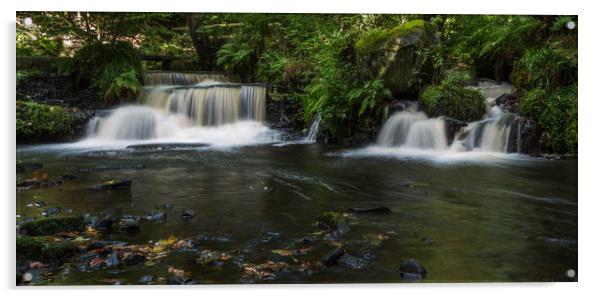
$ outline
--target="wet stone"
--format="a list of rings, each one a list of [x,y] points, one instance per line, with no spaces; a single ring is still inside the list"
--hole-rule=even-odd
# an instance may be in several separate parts
[[[195,211],[187,208],[182,211],[182,216],[181,214],[182,219],[189,219],[195,216]]]
[[[179,276],[172,276],[168,278],[167,283],[169,285],[187,285],[194,284],[194,282],[191,278]]]
[[[381,214],[385,213],[389,213],[393,212],[387,207],[383,206],[378,206],[380,207],[366,208],[348,208],[347,210],[348,212],[357,213],[376,213]]]
[[[42,215],[46,217],[56,214],[57,214],[61,213],[62,209],[61,207],[50,207],[52,208],[48,208],[43,211],[42,210]]]
[[[400,265],[399,270],[400,276],[405,280],[420,280],[426,277],[427,271],[421,264],[418,260],[414,259],[410,259],[405,261]]]
[[[142,255],[137,253],[131,253],[127,255],[126,255],[124,259],[122,260],[124,264],[129,265],[135,265],[141,263],[145,260],[145,256]]]
[[[339,258],[337,262],[342,265],[349,268],[354,269],[364,269],[368,267],[370,263],[366,260],[361,258],[359,258],[349,254],[345,254]]]
[[[155,277],[152,275],[143,275],[145,276],[140,277],[138,281],[140,283],[144,284],[148,284],[154,281]]]
[[[158,211],[151,211],[146,217],[146,218],[148,221],[159,222],[165,221],[167,217],[167,213]]]
[[[345,253],[344,249],[341,245],[341,247],[338,247],[329,253],[321,259],[321,261],[324,265],[329,266],[336,264],[337,260]]]

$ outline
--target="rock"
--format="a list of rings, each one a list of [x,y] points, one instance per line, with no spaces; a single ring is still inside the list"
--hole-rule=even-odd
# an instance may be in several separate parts
[[[102,230],[107,230],[112,229],[114,223],[114,219],[113,216],[109,215],[107,215],[105,216],[94,224],[92,226],[97,229]]]
[[[321,259],[321,263],[328,267],[334,265],[337,261],[345,252],[344,247],[340,246],[330,252],[325,256]]]
[[[36,201],[34,204],[35,207],[41,208],[45,206],[46,205],[45,201],[41,200],[42,201]]]
[[[46,217],[48,217],[48,216],[60,213],[62,210],[62,208],[60,207],[50,207],[52,208],[48,208],[42,211],[42,215]]]
[[[390,213],[391,211],[388,207],[382,206],[378,207],[368,208],[348,208],[347,210],[348,212],[359,213]]]
[[[131,180],[127,180],[116,182],[118,181],[113,180],[109,180],[95,185],[90,188],[93,190],[101,190],[122,189],[130,189],[131,185]]]
[[[410,259],[405,261],[400,265],[399,270],[400,276],[405,280],[420,280],[426,277],[427,271],[421,264],[418,260],[414,259]]]
[[[167,280],[167,284],[170,285],[187,285],[194,284],[194,282],[191,278],[183,276],[170,276]]]
[[[366,260],[361,258],[359,258],[349,254],[345,254],[339,258],[337,262],[342,265],[349,268],[354,269],[364,269],[368,267],[370,263]]]
[[[182,211],[182,216],[181,214],[182,219],[189,219],[195,216],[195,211],[187,208]]]
[[[152,275],[143,275],[145,276],[140,277],[138,281],[140,283],[144,284],[148,284],[154,281],[155,277]]]
[[[447,116],[441,116],[443,117],[439,117],[445,122],[445,128],[447,140],[448,145],[450,145],[454,140],[456,136],[459,132],[461,132],[463,127],[467,126],[467,123],[463,121]]]
[[[70,241],[59,241],[61,242],[50,241],[45,237],[18,236],[16,239],[16,248],[17,262],[24,262],[30,260],[35,260],[47,263],[57,264],[67,259],[77,252],[78,248]]]
[[[146,257],[144,255],[137,253],[130,253],[126,255],[122,260],[123,263],[129,266],[138,264],[144,261]]]
[[[518,114],[519,112],[519,95],[517,91],[510,93],[505,93],[495,99],[495,104],[501,108],[504,112]]]
[[[161,221],[165,221],[167,216],[167,213],[158,211],[151,211],[146,217],[147,220],[150,221],[160,222]]]
[[[169,203],[165,203],[161,205],[161,208],[167,210],[171,210],[173,208],[173,204]]]
[[[82,216],[67,216],[69,217],[48,218],[37,220],[31,221],[24,223],[20,226],[19,230],[22,235],[35,236],[47,236],[62,232],[83,231],[84,225],[84,220]]]
[[[86,253],[88,254],[84,254],[80,256],[80,259],[83,260],[87,260],[87,261],[97,258],[99,255],[96,253]]]
[[[220,253],[218,252],[208,250],[204,250],[199,253],[199,257],[197,259],[197,263],[201,264],[202,265],[209,265],[219,260],[220,258]]]
[[[373,34],[366,34],[359,39],[356,44],[356,50],[360,67],[360,74],[363,78],[372,80],[376,79],[383,80],[384,87],[389,89],[394,96],[400,96],[418,93],[420,86],[428,82],[432,69],[431,65],[423,64],[416,50],[429,47],[439,42],[438,36],[430,28],[430,24],[421,20],[415,20],[407,22],[385,32],[373,32]]]
[[[333,212],[324,212],[318,219],[318,226],[323,229],[330,230],[334,230],[338,228],[345,223],[346,225],[345,218],[341,213]]]

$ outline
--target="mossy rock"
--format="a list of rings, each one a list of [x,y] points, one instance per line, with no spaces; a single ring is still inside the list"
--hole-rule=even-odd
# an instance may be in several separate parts
[[[48,218],[27,222],[21,225],[20,230],[21,235],[35,236],[46,236],[55,234],[61,232],[82,231],[84,227],[84,218],[81,216],[70,216],[68,217]]]
[[[318,219],[318,225],[320,228],[332,230],[337,229],[340,225],[344,225],[346,222],[346,220],[342,213],[334,212],[324,212]]]
[[[79,249],[72,242],[66,241],[55,242],[49,241],[48,237],[40,236],[36,237],[26,236],[21,236],[16,238],[16,253],[18,262],[33,261],[39,261],[47,263],[58,263],[72,256]]]
[[[442,116],[448,116],[462,121],[469,122],[479,120],[485,112],[485,100],[482,94],[478,90],[464,87],[461,83],[449,81],[445,81],[441,84],[427,87],[420,95],[420,102],[428,114],[433,117]]]
[[[430,23],[420,20],[413,20],[388,30],[376,29],[365,34],[354,44],[357,54],[360,67],[360,73],[363,79],[370,80],[378,79],[383,81],[383,85],[394,95],[399,96],[413,94],[417,94],[421,86],[429,81],[432,73],[432,66],[423,63],[418,55],[419,51],[438,43],[439,39]]]

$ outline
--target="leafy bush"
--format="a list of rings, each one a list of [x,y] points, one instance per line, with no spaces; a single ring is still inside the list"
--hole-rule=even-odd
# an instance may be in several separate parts
[[[484,98],[481,93],[476,90],[470,88],[466,88],[457,82],[449,80],[445,80],[439,85],[428,86],[420,95],[420,101],[426,109],[427,113],[434,116],[446,115],[464,121],[472,121],[479,120],[485,112]]]
[[[105,100],[111,102],[120,99],[130,98],[140,90],[141,85],[139,80],[141,69],[141,60],[137,50],[132,47],[129,43],[121,42],[106,44],[95,42],[78,49],[70,63],[66,66],[67,70],[74,73],[77,83],[84,86],[98,88],[105,94]]]
[[[557,48],[548,46],[548,47],[530,49],[526,51],[522,58],[515,63],[512,75],[514,86],[519,90],[527,88],[542,88],[550,90],[560,86],[569,85],[577,81],[577,49]]]
[[[73,117],[58,106],[52,106],[26,101],[17,101],[16,106],[16,127],[17,141],[22,142],[32,142],[61,139],[69,138],[73,133],[73,129],[72,125]]]
[[[548,145],[554,152],[561,153],[577,153],[578,143],[577,125],[578,121],[578,99],[577,84],[558,88],[549,93],[542,88],[536,88],[529,91],[525,97],[521,100],[520,105],[521,114],[533,118],[542,126],[544,130],[550,134],[550,143]]]

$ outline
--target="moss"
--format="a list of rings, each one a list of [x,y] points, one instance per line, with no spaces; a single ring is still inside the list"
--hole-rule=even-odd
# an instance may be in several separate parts
[[[429,115],[434,116],[440,116],[444,115],[464,121],[475,121],[481,118],[485,111],[484,98],[481,93],[476,90],[464,87],[459,83],[446,80],[441,84],[427,87],[420,95],[420,100]]]
[[[73,116],[58,106],[46,105],[28,101],[16,101],[16,130],[18,142],[34,142],[54,140],[63,140],[72,137],[74,132],[73,121]]]
[[[62,261],[73,255],[77,251],[77,247],[72,243],[68,241],[55,242],[49,241],[48,237],[39,237],[21,236],[16,238],[16,253],[18,262],[22,262],[30,260],[33,261],[38,261],[50,263],[57,263]]]
[[[410,35],[420,30],[425,30],[425,20],[417,19],[405,23],[396,27],[389,29],[378,29],[370,31],[360,38],[354,45],[359,54],[369,54],[385,46],[391,39]]]
[[[335,212],[324,212],[318,219],[318,224],[321,228],[332,229],[336,229],[340,224],[344,224],[345,222],[345,218],[341,213]]]
[[[43,236],[52,235],[60,232],[79,231],[83,230],[84,224],[84,218],[81,216],[68,216],[70,217],[49,218],[32,221],[22,224],[20,230],[23,235],[34,236]]]

